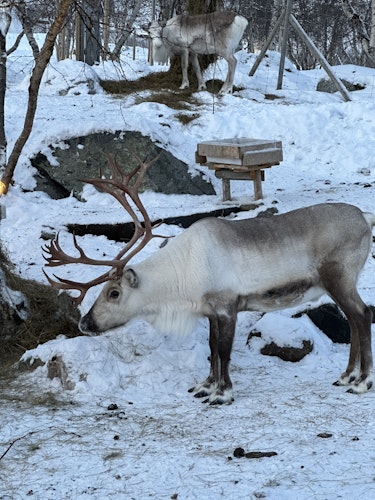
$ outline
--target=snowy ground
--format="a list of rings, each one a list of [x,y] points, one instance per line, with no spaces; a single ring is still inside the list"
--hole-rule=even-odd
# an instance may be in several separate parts
[[[239,318],[232,360],[235,401],[231,406],[209,407],[192,397],[186,390],[208,374],[207,324],[202,320],[189,338],[165,337],[141,320],[98,337],[59,338],[24,354],[24,358],[47,360],[60,355],[66,364],[69,390],[64,390],[59,379],[48,380],[46,365],[16,377],[2,375],[0,382],[0,499],[170,498],[192,499],[217,498],[322,499],[375,499],[375,451],[374,390],[357,397],[331,385],[346,366],[349,346],[333,344],[305,318],[291,319],[291,311],[271,314],[243,313]],[[347,80],[366,85],[366,89],[351,94],[352,102],[344,103],[340,94],[328,95],[314,90],[324,71],[298,72],[287,64],[283,90],[275,91],[278,67],[277,54],[271,54],[252,79],[247,75],[256,56],[240,52],[235,83],[245,90],[218,99],[205,91],[198,94],[200,116],[185,127],[176,118],[176,110],[154,102],[135,103],[135,97],[116,98],[101,92],[90,95],[86,84],[77,85],[82,76],[135,79],[149,71],[145,52],[139,49],[136,62],[125,56],[122,67],[105,64],[92,68],[70,61],[54,62],[44,79],[34,129],[15,174],[15,185],[1,201],[8,213],[1,223],[1,240],[22,275],[44,282],[40,233],[46,228],[61,232],[62,245],[71,248],[71,237],[65,230],[65,223],[118,222],[127,218],[104,194],[95,194],[89,186],[84,187],[85,204],[72,198],[54,201],[35,191],[29,158],[40,151],[50,155],[47,147],[68,138],[98,131],[139,130],[195,169],[194,156],[197,143],[208,138],[245,137],[282,140],[285,161],[266,172],[263,209],[275,205],[280,212],[324,201],[343,201],[374,211],[375,161],[375,70],[349,66],[334,69]],[[31,67],[30,53],[25,43],[9,58],[6,123],[9,152],[21,131],[26,103],[27,78]],[[258,321],[266,322],[268,335],[286,343],[289,335],[313,338],[315,350],[297,365],[259,354],[259,339],[246,346],[247,335]],[[213,209],[222,206],[220,183],[207,171],[218,192],[217,197],[169,196],[145,193],[142,198],[152,217],[159,218]],[[375,304],[375,260],[370,256],[360,282],[361,295],[369,304]],[[79,241],[91,253],[115,254],[118,245],[103,238],[86,236]],[[234,203],[252,202],[252,186],[245,182],[232,182]],[[237,446],[249,451],[276,452],[274,456],[257,459],[235,458],[233,453]],[[218,64],[205,76],[220,78],[225,64]],[[142,259],[158,249],[154,239],[138,258]],[[93,289],[81,306],[85,312],[98,291]],[[163,226],[159,231],[174,235],[182,229]],[[80,280],[94,271],[80,270]],[[277,99],[264,99],[264,94],[274,94]],[[241,216],[254,216],[258,210]]]

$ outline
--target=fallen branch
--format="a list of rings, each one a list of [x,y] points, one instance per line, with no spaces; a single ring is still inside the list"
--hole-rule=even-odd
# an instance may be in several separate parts
[[[23,435],[16,438],[12,441],[10,443],[6,449],[0,457],[0,461],[3,459],[15,444],[20,441],[35,434],[42,432],[45,432],[46,430],[46,429],[39,429],[41,430],[30,431],[27,433]],[[81,438],[82,436],[74,432],[70,431],[66,431],[62,429],[57,429],[53,427],[52,427],[48,429],[47,430],[52,430],[54,429],[58,430],[62,433],[69,435],[75,436]]]

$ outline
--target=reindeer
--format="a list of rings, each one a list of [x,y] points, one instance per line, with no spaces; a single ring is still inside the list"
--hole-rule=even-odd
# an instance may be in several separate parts
[[[93,335],[124,324],[134,317],[143,317],[163,332],[186,334],[192,331],[198,317],[203,316],[209,319],[210,371],[208,377],[190,390],[198,398],[203,397],[210,404],[229,404],[233,401],[232,384],[229,373],[230,358],[238,312],[244,311],[270,311],[296,306],[328,294],[345,313],[351,329],[351,345],[347,368],[334,385],[349,386],[348,392],[358,394],[366,392],[373,385],[371,342],[371,310],[362,300],[357,290],[357,280],[370,251],[375,214],[361,212],[356,206],[340,203],[319,204],[267,218],[232,221],[215,218],[206,218],[197,222],[158,251],[138,264],[128,265],[131,258],[156,236],[153,225],[138,195],[138,190],[145,172],[153,162],[142,163],[128,174],[124,174],[116,162],[111,161],[112,179],[86,179],[90,183],[115,197],[130,214],[135,226],[134,235],[114,259],[100,260],[89,258],[74,237],[74,243],[79,255],[72,256],[64,252],[57,238],[45,247],[47,267],[78,263],[111,267],[108,272],[86,283],[46,276],[55,288],[78,290],[77,305],[81,302],[89,288],[100,283],[107,283],[89,311],[79,321],[81,333]]]
[[[185,15],[176,16],[168,20],[163,28],[156,21],[152,21],[148,29],[155,54],[163,48],[170,54],[180,56],[182,68],[182,82],[180,89],[189,88],[188,71],[189,55],[198,80],[198,90],[205,90],[206,86],[203,78],[197,54],[215,54],[226,59],[228,66],[227,76],[219,94],[232,93],[234,75],[237,63],[234,53],[238,46],[248,22],[245,18],[232,12],[215,12],[213,13],[193,16]]]

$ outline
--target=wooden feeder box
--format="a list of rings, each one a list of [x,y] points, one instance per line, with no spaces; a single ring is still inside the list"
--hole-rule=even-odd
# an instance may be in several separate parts
[[[223,193],[223,201],[231,200],[230,185],[230,180],[252,180],[254,183],[254,195],[256,200],[263,198],[262,187],[262,182],[265,178],[264,173],[264,169],[277,165],[283,160],[282,145],[282,141],[262,140],[247,138],[234,138],[214,141],[207,141],[199,143],[197,147],[196,158],[196,162],[205,165],[214,170],[217,178],[222,179]]]

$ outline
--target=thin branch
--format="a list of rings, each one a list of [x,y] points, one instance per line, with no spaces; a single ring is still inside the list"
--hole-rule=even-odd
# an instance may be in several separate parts
[[[14,52],[15,51],[16,51],[19,45],[19,44],[25,33],[24,30],[22,30],[17,37],[12,47],[7,50],[6,52],[7,56],[8,56]]]
[[[4,458],[14,445],[18,442],[24,439],[33,435],[41,432],[45,432],[46,429],[39,429],[41,430],[30,431],[27,433],[23,435],[16,438],[12,441],[10,443],[6,449],[2,454],[0,457],[0,461]],[[81,438],[82,436],[74,432],[70,431],[65,431],[64,429],[60,429],[52,427],[46,430],[51,430],[55,429],[65,434],[75,436]]]

